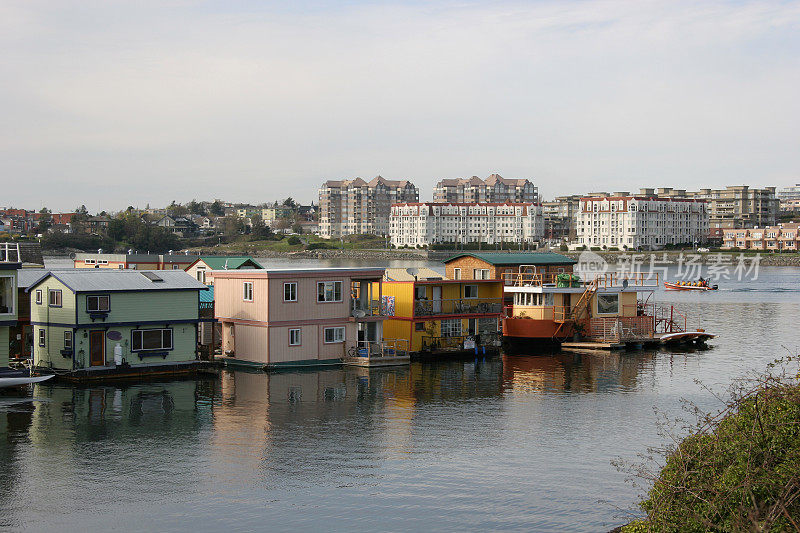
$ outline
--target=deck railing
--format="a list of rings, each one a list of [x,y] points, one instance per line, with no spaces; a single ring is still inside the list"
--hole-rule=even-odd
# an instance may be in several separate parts
[[[503,306],[503,298],[489,299],[468,299],[463,299],[421,300],[415,300],[414,305],[414,316],[421,316],[452,315],[473,314],[501,314]]]
[[[446,336],[440,336],[436,337],[430,336],[423,336],[421,346],[422,351],[458,351],[466,349],[464,344],[470,340],[474,341],[476,347],[499,347],[501,343],[501,337],[499,332],[487,332],[474,335]]]
[[[653,316],[636,316],[634,317],[603,317],[593,318],[588,321],[588,326],[585,336],[593,340],[600,342],[618,342],[632,340],[654,338]]]
[[[373,300],[370,302],[363,303],[357,299],[353,299],[351,305],[351,316],[358,318],[362,317],[385,316],[386,312],[385,307],[379,300]]]
[[[401,357],[409,355],[409,343],[407,339],[384,339],[381,341],[358,341],[356,346],[351,347],[347,354],[351,357],[373,358],[386,357]]]
[[[594,282],[598,288],[623,287],[626,281],[628,286],[657,288],[660,283],[660,275],[656,272],[623,273],[610,272],[598,274],[588,279],[578,281],[578,287],[584,288]],[[507,272],[502,274],[505,286],[530,287],[539,287],[549,285],[557,285],[559,273],[511,273]]]

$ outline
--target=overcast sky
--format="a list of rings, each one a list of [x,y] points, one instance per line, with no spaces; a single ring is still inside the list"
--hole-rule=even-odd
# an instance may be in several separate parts
[[[91,211],[217,198],[257,203],[290,196],[305,202],[315,199],[322,180],[376,176],[414,181],[427,201],[437,179],[496,173],[533,179],[545,197],[599,190],[635,190],[642,186],[713,187],[735,184],[786,186],[800,181],[800,2],[609,1],[605,2],[340,2],[122,1],[0,1],[0,205],[67,210],[84,203]]]

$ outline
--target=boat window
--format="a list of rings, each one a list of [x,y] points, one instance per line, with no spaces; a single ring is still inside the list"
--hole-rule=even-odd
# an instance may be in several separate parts
[[[619,294],[598,294],[597,299],[597,306],[598,314],[618,314],[619,308]]]
[[[546,293],[544,296],[544,305],[547,306],[553,306],[554,304],[554,297],[553,293]]]

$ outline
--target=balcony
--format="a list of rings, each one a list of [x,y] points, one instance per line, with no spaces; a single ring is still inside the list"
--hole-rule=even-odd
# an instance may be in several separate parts
[[[502,310],[503,304],[502,298],[494,299],[446,299],[424,300],[415,300],[414,305],[414,317],[433,316],[474,314],[476,315],[500,314]]]
[[[351,316],[355,318],[362,318],[386,316],[386,310],[384,305],[378,300],[374,300],[367,302],[355,299],[351,301]]]

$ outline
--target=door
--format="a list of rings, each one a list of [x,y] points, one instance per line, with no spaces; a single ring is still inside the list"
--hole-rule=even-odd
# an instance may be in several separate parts
[[[432,309],[434,314],[441,313],[442,307],[442,286],[432,286]]]
[[[90,366],[105,366],[105,331],[90,331],[89,337]]]

